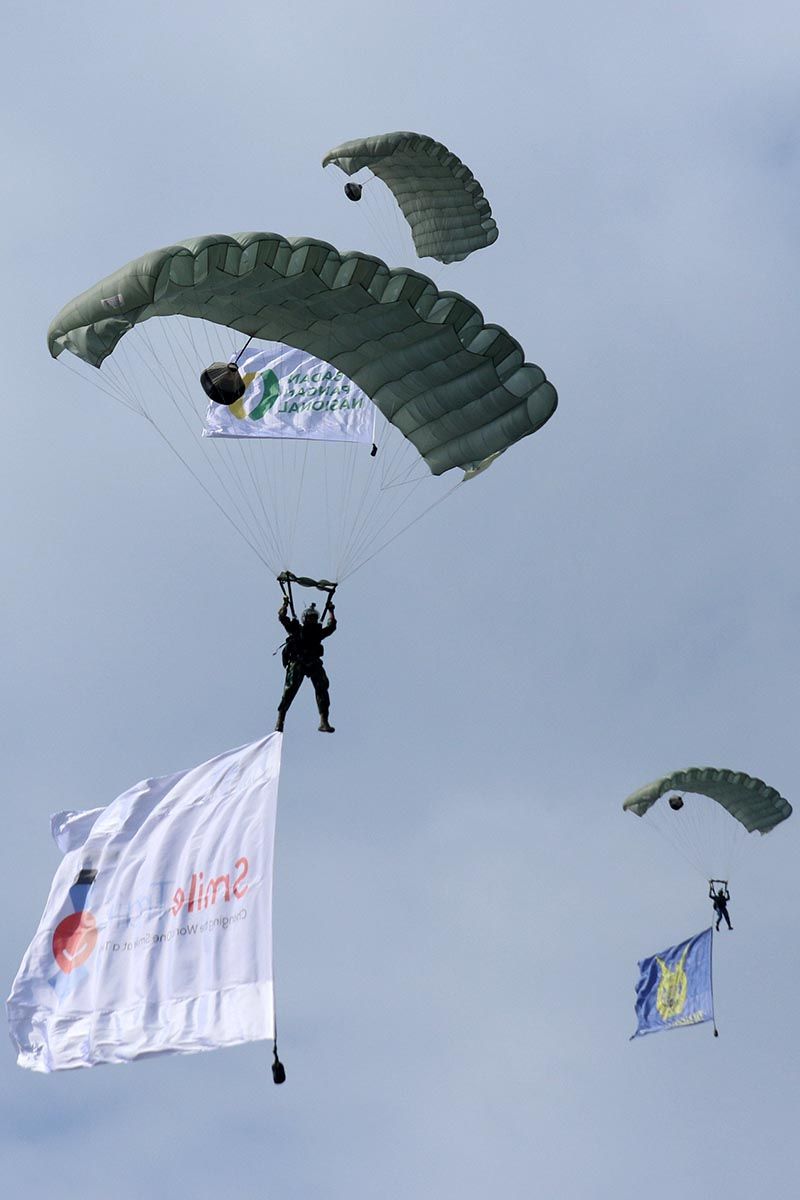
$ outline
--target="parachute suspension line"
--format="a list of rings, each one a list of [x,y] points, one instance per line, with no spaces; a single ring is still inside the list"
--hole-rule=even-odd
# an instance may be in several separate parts
[[[339,583],[353,575],[384,549],[434,509],[443,503],[459,488],[463,485],[464,480],[460,479],[443,495],[438,498],[411,521],[400,529],[387,540],[339,579]]]
[[[128,397],[127,405],[131,410],[136,412],[139,416],[143,416],[145,411],[144,401],[139,389],[135,385],[135,379],[121,369],[121,360],[107,358],[103,364],[101,370],[106,381],[116,392],[120,398]]]
[[[357,566],[362,555],[367,555],[379,537],[395,519],[419,485],[434,478],[425,467],[420,470],[420,459],[413,445],[398,432],[391,419],[399,401],[395,401],[392,413],[380,415],[384,432],[379,436],[385,450],[378,461],[370,459],[371,468],[365,472],[364,483],[356,502],[350,494],[347,498],[352,507],[353,519],[346,522],[346,527],[349,531],[336,572],[341,579]],[[390,488],[399,489],[406,493],[396,499],[387,495]],[[376,420],[380,410],[375,405]]]
[[[367,469],[358,500],[354,503],[352,511],[352,518],[343,523],[342,528],[347,530],[347,534],[342,537],[339,549],[336,571],[337,578],[341,577],[347,566],[353,541],[358,535],[360,530],[366,522],[370,520],[371,514],[367,501],[372,481],[371,472]],[[348,483],[348,490],[352,492],[353,470]]]
[[[205,454],[210,470],[239,520],[235,520],[161,426],[146,410],[144,415],[163,440],[227,519],[263,563],[269,565],[257,543],[244,529],[249,529],[246,508],[253,508],[247,497],[243,496],[244,508],[234,494],[235,478],[231,476],[230,463],[219,463],[226,467],[231,480],[226,482],[216,461],[212,460],[207,450]],[[194,444],[196,432],[192,428],[184,409],[176,401],[175,396],[164,383],[163,376],[153,371],[146,359],[142,360],[170,397],[175,411],[192,438],[190,444]],[[179,373],[176,386],[177,393],[183,392],[191,411],[195,411],[193,398]],[[152,353],[161,367],[160,361],[153,348]],[[138,354],[138,348],[133,346],[134,351]]]
[[[269,483],[270,490],[274,492],[272,480],[264,470],[264,447],[259,444],[252,444],[243,439],[209,439],[215,443],[215,450],[228,458],[232,475],[243,492],[247,494],[257,536],[259,530],[265,552],[274,568],[282,559],[283,555],[277,526],[271,515],[277,511],[276,505],[268,508],[265,497],[265,489],[262,485],[265,480]],[[215,331],[231,333],[230,346],[225,353],[226,360],[232,358],[235,348],[233,332],[226,327],[212,326]],[[217,358],[217,350],[211,343],[208,323],[204,321],[203,325],[211,358]],[[246,489],[245,476],[250,480],[250,488]],[[233,466],[234,460],[240,464],[238,469]],[[208,453],[212,453],[209,445]],[[251,337],[246,344],[252,341]]]
[[[224,508],[153,417],[148,408],[143,391],[132,386],[136,376],[134,372],[124,370],[118,362],[108,359],[104,365],[108,368],[107,379],[113,389],[113,392],[98,383],[94,384],[101,390],[119,401],[126,407],[147,421],[166,445],[192,476],[234,528],[238,528]],[[246,537],[245,540],[259,558],[258,548]],[[139,357],[153,374],[150,364],[139,355]],[[123,362],[128,355],[128,346],[124,346]],[[158,380],[163,385],[164,380]]]
[[[259,485],[253,462],[253,455],[248,452],[258,447],[246,447],[243,439],[233,439],[238,449],[238,456],[243,465],[243,470],[247,472],[251,482],[253,496],[257,499],[261,513],[261,529],[267,551],[271,553],[275,561],[279,561],[280,555],[277,540],[277,533],[271,520],[264,496],[264,490]],[[256,517],[256,528],[259,528],[259,521]]]
[[[269,471],[266,466],[267,448],[261,443],[242,438],[213,438],[206,441],[214,443],[214,450],[208,444],[206,452],[208,456],[215,452],[225,459],[229,470],[252,514],[255,534],[262,541],[265,558],[275,570],[285,562],[286,547],[280,535],[281,523],[277,515],[286,504],[285,487],[288,476],[284,465],[282,471]],[[224,332],[230,335],[229,347],[225,351],[225,357],[231,359],[235,350],[234,334],[228,327],[212,325],[211,329],[220,334]],[[217,357],[219,347],[213,345],[209,333],[209,322],[202,321],[209,355],[213,358]],[[191,331],[195,321],[186,321],[193,348],[195,344]],[[273,498],[271,506],[267,504],[266,492]],[[284,488],[279,487],[281,474],[284,481]],[[240,464],[238,469],[234,467],[234,461]],[[245,486],[248,478],[251,487]],[[252,336],[246,344],[252,343]]]
[[[307,505],[310,522],[317,528],[318,550],[328,553],[326,569],[334,579],[349,575],[418,520],[402,519],[417,492],[416,508],[427,499],[421,486],[426,479],[434,480],[410,441],[374,406],[373,438],[382,445],[379,457],[369,457],[369,447],[361,443],[279,439],[199,438],[207,403],[195,383],[198,362],[204,358],[236,358],[235,331],[198,318],[175,315],[158,322],[143,323],[120,345],[104,376],[111,396],[146,419],[263,563],[275,569],[294,566],[293,556],[299,543],[301,524],[300,505]],[[334,329],[326,323],[327,360],[336,355]],[[314,464],[319,463],[319,492],[306,496]],[[155,381],[170,402],[158,404],[148,380]],[[419,517],[437,504],[435,499]],[[139,373],[128,368],[135,362]],[[399,397],[391,406],[399,408]]]
[[[194,335],[195,328],[201,329],[205,337],[206,351],[209,358],[216,359],[223,340],[227,340],[227,347],[221,349],[221,354],[226,360],[230,358],[235,348],[234,332],[230,327],[218,325],[203,318],[191,318],[181,315],[176,318],[184,335],[185,344],[191,349],[191,356],[184,351],[189,374],[193,379],[198,363],[206,356],[201,354]],[[218,338],[217,344],[212,343],[211,331]]]
[[[664,812],[664,819],[671,815],[680,818],[688,808],[689,820],[687,824],[688,837],[692,845],[699,847],[704,858],[709,860],[703,863],[705,869],[721,870],[728,875],[732,874],[736,857],[748,835],[738,821],[731,819],[725,810],[708,798],[693,794],[688,802],[678,813]],[[713,866],[710,860],[713,854]]]
[[[705,875],[707,868],[701,848],[704,840],[697,810],[699,806],[694,804],[690,795],[684,802],[684,807],[675,813],[669,807],[664,808],[659,800],[654,814],[671,843],[690,863],[698,873]]]
[[[384,478],[387,467],[385,457],[380,464],[370,464],[366,472],[361,496],[353,515],[353,519],[347,539],[342,549],[342,555],[337,571],[339,577],[355,560],[358,545],[362,542],[367,524],[378,519],[377,513],[383,496],[384,486]],[[375,499],[370,509],[366,504],[369,487],[374,484]],[[409,447],[409,443],[399,435],[397,439],[400,452]],[[389,519],[393,518],[400,505],[390,514]],[[384,445],[389,445],[388,438],[384,438]],[[387,433],[391,426],[386,420]]]
[[[266,567],[269,568],[269,564],[254,541],[244,533],[240,526],[233,519],[179,451],[149,415],[144,414],[146,419],[191,475],[196,481],[226,519]]]
[[[349,459],[347,452],[353,448],[345,444],[329,445],[323,441],[325,512],[325,539],[327,547],[328,560],[335,578],[339,579],[339,561],[345,526],[341,521],[335,525],[332,508],[332,502],[329,491],[329,481],[328,468],[332,457],[339,469],[338,476],[334,474],[333,478],[334,488],[338,488],[339,496],[333,498],[333,503],[342,496]],[[332,323],[328,322],[324,351],[324,356],[329,363],[334,353],[334,339]],[[335,179],[333,173],[326,172],[331,180]]]
[[[284,531],[288,530],[291,509],[289,499],[289,493],[291,489],[289,473],[286,464],[287,455],[292,452],[287,448],[285,439],[279,439],[279,450],[281,467],[280,472],[281,485],[279,489],[279,498],[281,502],[283,512],[280,527]],[[281,547],[282,553],[281,560],[288,568],[289,564],[288,549],[285,531],[284,533]]]
[[[337,554],[336,572],[337,578],[341,576],[343,547],[349,536],[344,533],[354,523],[358,509],[351,507],[351,502],[355,478],[356,458],[353,452],[356,444],[352,443],[346,446],[343,464],[343,476],[340,501],[340,512],[338,526],[342,533],[340,541],[336,548]],[[367,475],[366,486],[369,482],[369,475]],[[352,511],[352,520],[349,518]]]
[[[396,256],[396,248],[388,234],[386,223],[380,213],[381,188],[374,189],[367,186],[375,181],[376,177],[371,173],[364,181],[362,185],[362,206],[371,229],[381,247],[382,251],[390,261]]]
[[[657,839],[659,836],[663,838],[670,844],[674,851],[688,863],[696,873],[704,877],[705,873],[701,856],[687,842],[685,838],[676,835],[675,831],[669,828],[669,822],[658,819],[654,820],[655,806],[642,819],[650,837]]]
[[[248,510],[252,523],[251,536],[257,540],[260,529],[263,555],[261,561],[269,561],[270,556],[274,558],[277,552],[275,531],[265,505],[262,489],[258,486],[253,474],[252,457],[248,455],[242,439],[231,439],[238,443],[238,450],[228,444],[228,439],[200,439],[200,442],[212,473],[217,474],[215,467],[217,459],[227,472],[230,488],[226,493],[240,514]],[[193,325],[197,323],[181,317],[178,327],[195,356],[194,360],[187,354],[183,344],[179,343],[188,367],[190,379],[194,373],[193,368],[198,359],[198,349],[194,338]],[[178,378],[190,409],[202,421],[202,411],[199,406],[199,395],[189,389],[178,366]],[[216,357],[219,348],[212,345],[208,322],[201,321],[208,351],[212,358]],[[237,505],[230,492],[234,487],[239,494],[241,503]],[[251,488],[247,489],[244,482],[245,471],[250,478]],[[237,471],[234,466],[234,456],[244,465]],[[174,351],[173,340],[168,338],[170,348]],[[226,327],[212,326],[221,332]],[[211,440],[215,443],[212,449]]]
[[[136,389],[125,377],[120,370],[120,364],[107,359],[103,366],[105,380],[115,392],[119,400],[131,411],[140,416],[143,416],[143,402]],[[100,372],[94,372],[95,376]],[[98,382],[94,386],[100,386]]]
[[[752,835],[720,805],[701,793],[684,794],[684,806],[677,811],[672,811],[666,796],[659,798],[648,812],[641,818],[653,837],[662,838],[706,882],[711,871],[730,877],[741,850]]]
[[[358,452],[362,466],[363,476],[360,487],[354,492],[351,484],[349,493],[350,511],[341,545],[338,573],[347,570],[352,560],[352,545],[360,539],[362,528],[378,519],[381,499],[380,488],[380,475],[384,465],[371,455],[367,456],[366,446],[358,446],[353,449]],[[353,473],[352,484],[356,480]]]
[[[250,503],[256,528],[260,530],[265,553],[272,559],[271,565],[275,568],[283,559],[285,550],[281,547],[278,527],[271,514],[278,512],[276,488],[273,478],[274,472],[267,472],[265,465],[265,448],[260,444],[251,444],[245,439],[213,439],[217,452],[228,456],[232,475],[243,490],[245,472],[250,480],[251,492],[257,499],[260,512],[257,516],[254,506]],[[208,345],[209,355],[214,359],[217,355],[217,348],[211,344],[208,322],[203,321],[203,327]],[[233,334],[227,327],[213,326],[214,331],[231,333],[230,347],[224,355],[230,359],[235,349]],[[274,503],[269,508],[265,496],[268,490]],[[234,458],[243,465],[237,471],[232,467]],[[194,347],[194,339],[191,335],[191,329],[194,322],[188,321],[187,326]],[[252,336],[245,345],[252,343]]]
[[[358,538],[351,551],[350,562],[358,561],[360,556],[367,552],[388,526],[393,521],[400,511],[411,498],[419,485],[415,485],[404,494],[402,499],[381,521],[376,528],[368,531],[363,527]]]
[[[409,260],[410,238],[409,231],[404,222],[401,211],[391,191],[379,177],[370,172],[360,182],[362,196],[359,208],[364,215],[382,254],[390,266]],[[338,166],[330,164],[322,173],[330,179],[338,201],[341,196],[341,178],[347,178]]]
[[[143,399],[140,411],[164,442],[192,476],[262,562],[268,564],[261,550],[251,537],[244,533],[240,525],[233,518],[153,416]],[[175,411],[185,428],[193,432],[183,409],[176,401],[175,395],[165,383],[165,376],[169,378],[169,374],[155,350],[145,328],[143,327],[144,339],[161,371],[156,371],[146,357],[142,355],[135,343],[122,347],[124,357],[130,352],[135,355],[169,397]],[[246,515],[213,461],[207,456],[211,471],[243,525],[247,526]],[[187,396],[191,406],[192,400],[184,381],[179,377],[175,382],[177,391]]]
[[[188,433],[191,445],[197,440],[196,433],[189,420],[184,406],[178,403],[176,396],[183,394],[192,413],[196,414],[195,400],[179,370],[177,378],[173,378],[160,357],[144,324],[142,328],[143,337],[159,369],[155,371],[147,358],[141,354],[136,344],[131,342],[131,349],[150,372],[167,395],[179,419]],[[248,509],[250,518],[255,516],[252,501],[231,471],[230,463],[212,456],[208,448],[204,452],[211,471],[243,525],[248,525]],[[161,429],[159,423],[148,413],[151,424],[161,432],[164,440],[175,452],[183,463],[188,466],[188,460],[178,452],[172,441]],[[228,481],[223,476],[219,466],[223,466],[227,469]],[[244,538],[255,550],[255,543],[249,535]],[[164,380],[171,380],[175,390],[169,388]],[[256,550],[260,560],[266,561],[262,553]],[[217,506],[224,512],[224,508],[217,500]],[[198,473],[191,471],[195,478],[199,479]],[[206,494],[211,494],[206,485]],[[233,491],[238,492],[238,498]]]
[[[201,327],[204,334],[209,356],[212,360],[217,358],[217,349],[221,344],[224,331],[228,336],[228,346],[224,352],[224,358],[229,361],[236,347],[234,332],[230,327],[217,325],[200,317]],[[192,346],[196,350],[192,333],[192,326],[194,319],[183,318],[189,330]],[[211,331],[213,330],[216,341],[212,343]]]
[[[416,469],[416,464],[412,462],[407,465],[404,473],[405,477],[398,477],[382,485],[381,491],[387,493],[396,489],[414,484],[421,483],[432,478],[430,471],[421,471],[416,477],[410,473]]]
[[[390,265],[397,256],[397,248],[393,245],[392,240],[388,233],[387,223],[385,219],[386,214],[382,210],[380,189],[376,192],[373,188],[367,191],[365,186],[366,194],[362,193],[363,210],[366,215],[368,223]],[[365,180],[365,184],[371,182],[376,178],[373,174]]]
[[[406,220],[399,203],[389,188],[385,186],[384,191],[386,201],[391,209],[394,222],[395,236],[399,245],[407,248],[406,253],[413,253],[417,258],[410,227]]]
[[[204,336],[208,355],[209,358],[214,359],[217,357],[214,349],[212,349],[212,342],[209,328],[206,322],[202,321],[200,328]],[[192,344],[194,347],[194,339],[192,336]],[[191,326],[189,330],[191,336],[192,333]]]
[[[272,533],[272,540],[274,544],[277,564],[285,563],[285,553],[281,543],[280,528],[274,515],[280,512],[281,497],[280,493],[281,483],[280,471],[275,468],[273,464],[276,457],[273,446],[258,442],[249,446],[251,457],[257,465],[259,477],[261,481],[260,492],[263,502],[268,511],[267,522]]]
[[[176,315],[158,322],[140,325],[120,343],[114,356],[106,358],[102,372],[88,367],[93,386],[152,425],[167,448],[195,480],[260,561],[274,570],[292,565],[300,530],[300,511],[315,460],[323,469],[313,514],[319,537],[319,550],[328,551],[326,570],[335,578],[345,578],[416,521],[402,521],[404,511],[425,479],[432,479],[415,450],[376,406],[373,434],[382,447],[381,455],[372,459],[365,444],[298,441],[233,438],[201,438],[200,431],[205,415],[205,398],[194,385],[198,361],[206,357],[235,357],[233,330],[200,319]],[[334,354],[332,330],[328,340],[327,360]],[[60,361],[83,379],[85,374],[68,365],[65,357]]]
[[[295,539],[300,508],[302,501],[304,484],[309,451],[309,441],[306,439],[303,446],[301,471],[297,487],[297,503],[294,509],[292,520],[288,535],[287,557],[287,561],[291,561],[294,550]]]
[[[140,415],[140,411],[134,402],[126,398],[124,394],[119,394],[111,380],[105,379],[110,386],[105,386],[99,381],[92,380],[93,386],[111,398],[114,402],[119,404],[131,411]],[[86,377],[82,371],[70,365],[70,364],[62,354],[57,360],[60,365],[80,379],[81,383],[85,383]]]
[[[411,449],[411,444],[404,438],[399,438],[394,445],[388,447],[381,464],[381,490],[400,483],[407,482],[409,473],[416,468],[420,460],[416,451]],[[420,478],[431,478],[430,472],[426,470],[426,474],[421,475]]]
[[[333,541],[334,541],[331,517],[331,504],[329,470],[330,453],[327,444],[323,442],[324,487],[326,518],[326,538],[328,561],[334,562]],[[338,569],[335,573],[338,579]]]
[[[331,508],[326,506],[326,536],[329,547],[329,559],[336,579],[340,577],[343,548],[356,514],[354,510],[351,517],[350,501],[357,468],[361,459],[361,444],[352,442],[338,443],[329,450],[323,441],[325,462],[330,452],[338,458],[339,473],[337,505],[338,516],[335,520]],[[333,328],[329,322],[324,350],[324,357],[329,363],[335,352]],[[366,481],[368,485],[369,475],[367,471]]]
[[[109,356],[104,361],[100,370],[90,369],[90,376],[95,386],[100,386],[96,380],[100,377],[113,389],[124,405],[141,416],[144,412],[144,400],[135,375],[124,371],[121,366],[121,362],[114,357]]]
[[[407,262],[417,256],[410,227],[407,223],[399,204],[390,187],[378,177],[372,174],[368,182],[378,181],[379,186],[371,190],[367,197],[366,211],[373,216],[373,223],[377,228],[384,244],[388,246],[389,253],[396,262]]]

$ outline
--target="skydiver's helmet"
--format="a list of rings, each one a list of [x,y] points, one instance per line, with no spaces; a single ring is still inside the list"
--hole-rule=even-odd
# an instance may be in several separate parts
[[[361,199],[363,188],[361,184],[352,182],[347,182],[344,186],[344,193],[349,200],[356,202]]]
[[[683,806],[684,802],[682,797],[678,795],[670,797],[668,802],[670,807],[673,811],[679,811]]]
[[[312,602],[303,612],[303,623],[306,625],[313,625],[319,623],[320,615],[317,609],[316,604]]]
[[[246,390],[244,382],[234,362],[226,363],[214,362],[201,373],[200,381],[204,391],[211,401],[228,407],[233,404],[243,396]]]

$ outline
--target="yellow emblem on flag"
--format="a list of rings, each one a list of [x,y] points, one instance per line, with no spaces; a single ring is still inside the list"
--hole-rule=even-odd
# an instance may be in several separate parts
[[[688,945],[674,967],[670,968],[661,957],[655,956],[660,970],[660,977],[657,990],[656,1005],[659,1014],[663,1021],[671,1020],[679,1016],[683,1011],[686,1003],[688,983],[684,965],[688,950]]]

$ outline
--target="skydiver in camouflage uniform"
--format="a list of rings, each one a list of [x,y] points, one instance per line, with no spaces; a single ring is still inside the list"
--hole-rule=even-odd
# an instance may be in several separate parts
[[[310,678],[313,684],[320,717],[319,731],[331,733],[335,731],[328,721],[330,703],[329,692],[329,680],[322,664],[322,658],[324,653],[323,640],[331,635],[337,627],[333,604],[328,602],[329,618],[324,627],[320,621],[320,615],[314,602],[303,612],[302,622],[288,615],[290,601],[285,597],[278,613],[279,620],[288,634],[281,658],[286,669],[285,687],[278,709],[278,719],[275,727],[276,731],[283,731],[286,714],[305,677]]]
[[[720,923],[723,918],[726,921],[728,929],[731,930],[732,926],[727,908],[727,904],[730,900],[730,892],[726,883],[715,892],[713,886],[714,882],[724,882],[711,880],[709,884],[709,898],[713,901],[713,906],[716,916],[716,923],[715,927],[718,932],[720,928]]]

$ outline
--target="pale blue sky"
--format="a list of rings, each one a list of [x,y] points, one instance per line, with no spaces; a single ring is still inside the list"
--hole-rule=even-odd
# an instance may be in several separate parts
[[[2,111],[6,146],[3,348],[7,417],[0,482],[4,495],[4,754],[6,920],[0,944],[6,990],[36,925],[58,855],[47,834],[50,811],[105,803],[141,777],[188,766],[269,729],[282,680],[275,660],[277,589],[148,429],[48,359],[45,330],[62,303],[133,256],[192,234],[264,228],[380,253],[372,232],[322,178],[321,154],[346,138],[405,127],[435,134],[472,165],[501,227],[498,244],[442,277],[512,332],[560,390],[556,417],[357,575],[341,595],[329,658],[336,737],[317,735],[311,695],[300,695],[287,728],[280,806],[275,907],[279,1014],[288,1085],[272,1087],[267,1046],[42,1078],[17,1070],[10,1045],[0,1060],[0,1159],[8,1192],[98,1200],[227,1193],[278,1200],[342,1197],[609,1200],[790,1195],[798,1172],[796,821],[743,852],[732,905],[735,932],[716,947],[719,1040],[705,1027],[630,1044],[637,959],[704,928],[710,917],[703,881],[620,810],[625,794],[665,771],[699,762],[757,773],[797,802],[798,446],[797,364],[799,16],[795,5],[742,3],[374,4],[58,4],[41,1],[6,16]],[[262,645],[230,635],[240,614],[264,623]]]

